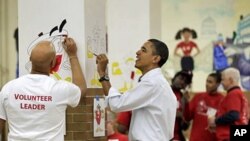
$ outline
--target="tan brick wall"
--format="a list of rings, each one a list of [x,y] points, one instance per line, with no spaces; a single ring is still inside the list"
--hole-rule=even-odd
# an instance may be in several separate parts
[[[103,93],[102,89],[88,89],[86,98],[85,98],[81,100],[79,105],[75,108],[68,107],[66,114],[67,118],[66,119],[66,131],[67,133],[65,137],[65,141],[107,141],[107,139],[106,137],[102,137],[94,138],[93,135],[93,98],[97,95],[101,96]]]

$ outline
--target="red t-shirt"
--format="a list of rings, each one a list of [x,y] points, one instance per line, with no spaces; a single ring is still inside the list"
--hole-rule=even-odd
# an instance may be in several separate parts
[[[205,92],[203,93],[199,93],[195,95],[191,101],[190,101],[188,106],[189,108],[185,114],[185,119],[189,121],[189,120],[193,120],[190,138],[190,141],[213,141],[217,138],[215,138],[215,133],[212,133],[206,129],[208,126],[208,114],[213,111],[215,113],[219,106],[224,96],[222,94],[218,93],[212,94],[212,95]]]
[[[185,57],[186,56],[190,56],[191,53],[193,48],[197,48],[196,42],[195,44],[193,41],[185,42],[183,41],[177,44],[177,48],[180,48],[183,52]]]
[[[245,95],[244,95],[239,87],[235,87],[231,89],[230,89],[227,94],[225,98],[223,100],[218,110],[216,117],[219,117],[227,113],[232,110],[237,111],[240,113],[240,119],[235,122],[234,124],[247,124],[248,116],[248,115],[245,114],[248,113],[248,109],[247,102]],[[227,140],[229,140],[230,136],[230,125],[218,125],[220,124],[216,125],[216,137],[218,141]]]
[[[114,140],[123,141],[128,141],[128,139],[127,135],[122,134],[117,132],[116,132],[113,134],[108,136],[108,141],[116,141]]]
[[[130,125],[130,124],[132,113],[131,111],[126,111],[128,112],[124,112],[118,113],[117,117],[116,121],[117,119],[117,123],[119,123],[127,127],[127,131],[129,129]]]

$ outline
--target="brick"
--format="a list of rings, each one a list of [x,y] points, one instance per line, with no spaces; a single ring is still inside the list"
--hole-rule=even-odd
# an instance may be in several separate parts
[[[86,140],[87,139],[85,133],[86,132],[73,132],[73,140],[84,140],[85,139]]]
[[[73,122],[73,115],[71,114],[66,114],[66,123],[69,123]]]
[[[67,123],[66,127],[67,129],[67,131],[82,131],[91,130],[91,128],[89,124],[87,123],[76,122],[74,123]]]
[[[86,124],[87,128],[88,126],[88,131],[93,131],[93,122],[89,122],[87,123]]]
[[[85,104],[88,105],[93,105],[93,101],[94,97],[86,97],[85,100]]]
[[[73,138],[73,132],[66,132],[66,135],[64,136],[65,140],[72,140]]]
[[[89,105],[87,106],[83,106],[83,109],[85,113],[92,113],[93,111],[93,105]]]
[[[78,106],[74,108],[70,107],[67,108],[67,113],[84,113],[84,107],[82,106]]]
[[[93,114],[92,113],[89,113],[85,114],[74,114],[73,117],[73,122],[92,122],[93,120]]]
[[[87,121],[86,116],[86,114],[74,114],[73,117],[73,122],[86,122]]]
[[[94,98],[97,94],[98,95],[102,96],[103,94],[103,89],[101,88],[89,88],[87,91],[87,96],[94,96]]]

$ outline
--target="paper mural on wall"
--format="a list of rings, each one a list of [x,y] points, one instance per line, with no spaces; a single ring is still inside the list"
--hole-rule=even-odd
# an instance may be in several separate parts
[[[94,98],[93,115],[94,114],[93,122],[94,126],[93,133],[94,131],[94,137],[106,136],[105,135],[105,109],[104,98],[100,98],[97,96],[98,97]]]
[[[250,10],[248,6],[250,1],[244,0],[240,1],[232,0],[223,0],[219,1],[213,0],[208,4],[203,0],[199,1],[191,0],[180,1],[172,0],[162,1],[163,14],[162,18],[163,30],[162,35],[170,49],[170,57],[165,69],[170,72],[176,72],[181,69],[181,65],[175,65],[180,63],[180,57],[174,57],[174,48],[177,43],[173,37],[175,37],[176,31],[183,27],[188,27],[195,30],[200,37],[195,40],[200,49],[200,54],[194,57],[194,64],[193,91],[205,91],[205,81],[208,74],[215,70],[215,71],[221,69],[226,66],[233,66],[239,68],[242,76],[242,83],[243,87],[249,86],[249,72],[247,71],[249,61],[247,56],[248,48],[249,26],[249,16]],[[225,51],[224,58],[214,57],[214,52],[223,54]],[[223,38],[224,46],[217,44],[221,34]],[[225,56],[231,58],[225,63]],[[244,63],[244,69],[239,64]],[[235,52],[229,55],[226,52]],[[218,63],[221,58],[223,63]],[[233,42],[231,38],[235,38]],[[241,39],[244,43],[240,43]],[[203,85],[201,85],[202,79],[203,81]],[[234,60],[233,63],[229,60]]]
[[[228,58],[227,62],[229,66],[237,68],[240,72],[241,78],[241,84],[244,89],[249,91],[250,89],[250,13],[245,15],[241,15],[239,18],[239,20],[237,23],[237,28],[236,30],[232,30],[232,36],[225,39],[225,51],[224,49],[225,54]]]

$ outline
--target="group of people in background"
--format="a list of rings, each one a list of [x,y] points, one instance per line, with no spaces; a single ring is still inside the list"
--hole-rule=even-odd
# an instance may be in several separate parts
[[[184,51],[183,66],[183,70],[176,73],[170,85],[161,71],[161,67],[167,62],[169,55],[169,51],[167,45],[162,41],[155,39],[150,39],[144,42],[136,53],[135,67],[141,70],[142,74],[136,87],[122,94],[117,89],[113,87],[110,81],[106,70],[109,60],[105,54],[100,54],[96,56],[97,69],[105,98],[107,106],[111,111],[118,113],[117,118],[107,121],[108,139],[117,139],[121,141],[186,141],[182,130],[187,130],[190,126],[190,121],[192,121],[192,125],[190,141],[229,141],[229,131],[230,125],[243,125],[248,124],[249,117],[248,102],[245,96],[242,92],[239,86],[240,74],[238,70],[234,68],[228,68],[219,73],[212,73],[208,75],[206,82],[206,92],[195,94],[191,99],[189,90],[191,86],[193,75],[193,64],[192,57],[190,58],[190,49],[194,48],[199,52],[196,45],[192,43],[192,48],[180,45],[178,47]],[[34,141],[47,140],[53,140],[60,141],[64,140],[63,131],[66,106],[77,107],[81,98],[87,96],[85,76],[80,67],[77,52],[77,46],[72,38],[66,37],[63,43],[71,65],[73,83],[66,82],[61,80],[57,81],[49,77],[50,70],[55,64],[55,52],[53,44],[49,41],[42,41],[35,45],[30,57],[32,64],[31,74],[26,75],[11,81],[2,88],[0,95],[0,128],[2,130],[6,121],[9,128],[8,140],[30,140]],[[227,92],[224,96],[216,90],[221,83]],[[183,29],[182,34],[188,39],[192,30]],[[21,107],[25,101],[27,106]]]
[[[172,89],[177,99],[178,103],[178,107],[176,111],[175,125],[174,130],[174,135],[171,141],[185,141],[188,137],[190,141],[229,141],[230,137],[230,125],[247,125],[249,120],[249,115],[248,102],[246,97],[241,90],[239,86],[240,75],[238,70],[234,68],[228,68],[220,73],[212,73],[207,76],[206,83],[206,91],[204,92],[195,93],[193,97],[190,96],[190,91],[185,90],[192,84],[192,80],[193,74],[188,71],[180,71],[176,73],[172,80]],[[125,134],[128,134],[132,111],[125,111],[117,114],[116,123],[115,127],[118,133]],[[225,88],[226,94],[218,92],[218,88],[221,85]],[[184,135],[182,131],[185,131],[190,128],[190,137]]]

